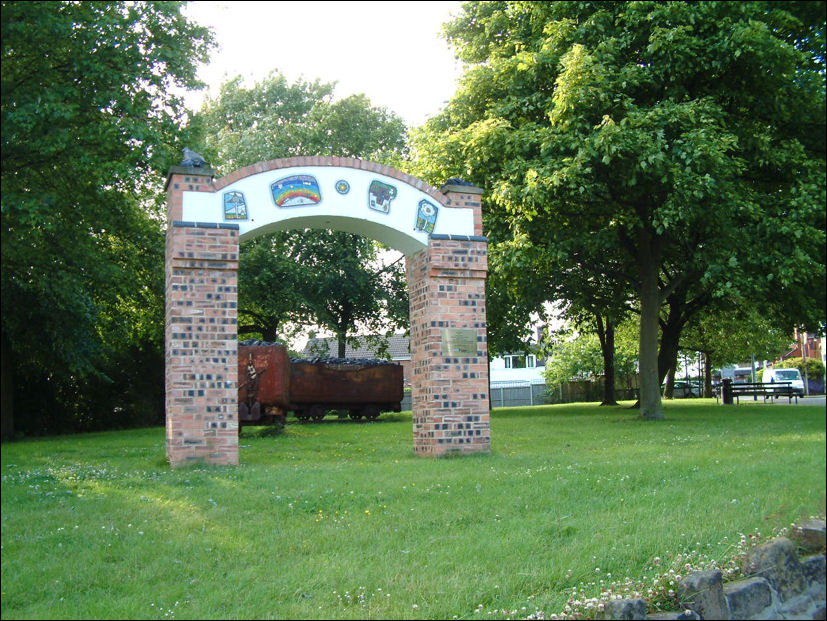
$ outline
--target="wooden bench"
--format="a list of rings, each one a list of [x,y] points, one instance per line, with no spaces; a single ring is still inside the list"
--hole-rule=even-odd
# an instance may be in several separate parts
[[[736,403],[740,403],[740,396],[752,396],[755,401],[761,395],[766,403],[767,398],[773,399],[777,397],[787,397],[790,404],[794,396],[796,405],[798,400],[798,394],[792,387],[792,382],[776,382],[774,383],[731,383],[732,394],[736,401]],[[723,390],[723,385],[718,385],[715,390],[716,403]]]

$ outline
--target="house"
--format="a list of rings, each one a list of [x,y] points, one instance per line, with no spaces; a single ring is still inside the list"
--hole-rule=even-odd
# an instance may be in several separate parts
[[[801,357],[821,359],[823,363],[827,363],[827,357],[825,357],[825,340],[819,335],[808,333],[795,329],[793,337],[794,341],[789,347],[788,351],[781,356],[780,360],[785,360],[789,358],[799,358]]]
[[[507,354],[501,357],[491,358],[489,375],[491,383],[506,382],[528,382],[532,384],[545,384],[545,379],[543,373],[545,369],[545,360],[532,353],[517,352]]]

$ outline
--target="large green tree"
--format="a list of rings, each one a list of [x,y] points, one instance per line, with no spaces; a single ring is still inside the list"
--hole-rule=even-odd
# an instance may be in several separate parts
[[[754,306],[733,307],[722,300],[718,300],[706,308],[705,312],[695,317],[690,321],[681,335],[680,348],[685,351],[702,352],[705,361],[704,396],[711,397],[711,369],[745,362],[754,357],[757,361],[777,359],[786,351],[791,337],[786,325],[776,318],[762,314]]]
[[[598,332],[593,325],[584,325],[589,331],[583,331],[570,327],[548,334],[543,345],[546,352],[545,369],[544,373],[549,391],[557,390],[560,385],[573,380],[591,380],[602,379],[603,383],[615,382],[619,379],[628,381],[636,375],[637,357],[636,326],[627,321],[615,326],[616,344],[612,349],[613,360],[611,364],[613,371],[611,375],[606,374],[605,349]]]
[[[76,384],[85,377],[101,373],[110,353],[161,335],[163,243],[160,222],[153,205],[167,167],[179,158],[183,106],[177,92],[196,86],[195,64],[206,59],[211,38],[207,30],[185,20],[178,2],[2,2],[2,270],[3,434],[11,434],[11,385],[24,381],[27,395],[54,392],[56,384]]]
[[[467,68],[459,91],[442,114],[429,122],[414,143],[426,175],[461,175],[489,189],[488,210],[498,213],[490,223],[507,228],[491,235],[525,240],[555,256],[557,266],[596,261],[601,256],[616,257],[623,270],[617,277],[632,286],[640,314],[641,417],[663,418],[659,345],[661,309],[670,297],[675,304],[701,297],[733,297],[783,308],[790,322],[816,323],[824,319],[825,175],[824,3],[706,2],[471,2],[445,30]]]
[[[351,233],[317,230],[278,232],[243,243],[239,273],[239,334],[260,334],[267,340],[290,337],[296,326],[312,322],[335,333],[339,341],[339,356],[344,357],[346,340],[357,330],[389,332],[407,323],[407,305],[402,264],[385,257],[375,242]],[[300,81],[291,84],[276,71],[262,81],[247,88],[239,77],[223,84],[217,97],[208,101],[194,119],[194,126],[200,135],[204,155],[221,175],[256,162],[298,155],[362,158],[392,165],[400,163],[407,153],[405,125],[397,115],[371,104],[365,95],[353,95],[340,100],[333,99],[334,85]]]

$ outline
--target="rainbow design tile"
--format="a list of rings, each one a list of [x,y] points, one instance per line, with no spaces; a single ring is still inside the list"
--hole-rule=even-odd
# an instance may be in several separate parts
[[[322,200],[320,188],[317,179],[310,175],[295,175],[283,178],[271,184],[271,190],[274,202],[280,208],[309,206],[318,204]]]

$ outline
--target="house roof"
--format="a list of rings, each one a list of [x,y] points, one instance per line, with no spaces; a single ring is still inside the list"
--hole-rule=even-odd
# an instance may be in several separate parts
[[[328,338],[313,338],[308,341],[301,354],[305,357],[338,357],[338,340],[334,337]],[[405,360],[410,359],[410,338],[402,335],[395,335],[385,339],[387,343],[387,350],[392,360]],[[354,347],[349,340],[346,345],[345,358],[351,358],[364,359],[377,358],[377,348],[373,347],[365,341],[365,337],[354,337],[359,339],[360,343],[358,347]],[[376,339],[385,337],[372,337]]]

